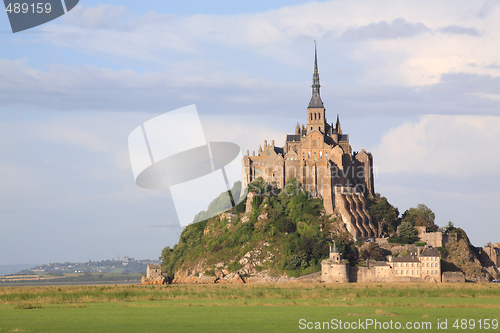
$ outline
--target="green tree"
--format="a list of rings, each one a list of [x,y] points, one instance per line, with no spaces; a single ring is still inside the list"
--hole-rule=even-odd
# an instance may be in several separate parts
[[[445,227],[443,229],[444,233],[452,233],[456,232],[457,229],[451,221],[449,221]]]
[[[250,183],[248,185],[248,192],[253,192],[258,194],[262,194],[267,193],[272,190],[272,189],[271,185],[266,182],[262,177],[258,177]]]
[[[423,204],[418,204],[416,208],[410,208],[404,212],[402,218],[402,222],[408,222],[415,226],[426,226],[429,230],[435,225],[434,223],[435,219],[435,215],[430,208]]]
[[[418,233],[416,229],[411,222],[405,221],[406,222],[402,222],[398,229],[398,230],[400,237],[407,241],[409,243],[414,243],[418,238]]]
[[[382,232],[394,233],[396,231],[399,213],[398,209],[391,205],[388,201],[386,197],[382,197],[378,192],[370,205],[369,212],[370,214],[378,224],[379,238]]]
[[[384,254],[384,249],[380,248],[378,244],[374,242],[373,242],[369,244],[368,248],[363,251],[361,257],[364,260],[369,259],[378,261],[382,261],[386,259],[386,258]]]
[[[385,254],[384,256],[384,251],[377,243],[373,242],[371,243],[370,244],[368,250],[370,254],[369,258],[373,260],[381,261],[386,259]]]

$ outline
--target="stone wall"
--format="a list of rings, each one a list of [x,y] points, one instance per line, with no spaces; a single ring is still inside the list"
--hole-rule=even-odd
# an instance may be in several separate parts
[[[444,272],[442,275],[442,282],[445,283],[465,283],[465,275],[461,272]]]
[[[424,226],[417,226],[416,228],[418,232],[418,237],[420,242],[426,242],[428,246],[437,247],[442,247],[443,245],[443,235],[442,231],[430,232],[426,232],[426,227]]]
[[[393,280],[392,271],[391,266],[374,266],[370,267],[350,267],[350,270],[349,274],[351,282],[356,282],[365,283],[372,282],[370,283],[377,282],[389,282]]]

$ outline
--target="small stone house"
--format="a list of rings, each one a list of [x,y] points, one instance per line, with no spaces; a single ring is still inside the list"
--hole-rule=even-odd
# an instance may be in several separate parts
[[[148,265],[147,268],[147,273],[146,277],[151,280],[154,279],[155,279],[161,276],[161,266],[157,264],[152,264],[154,265]]]

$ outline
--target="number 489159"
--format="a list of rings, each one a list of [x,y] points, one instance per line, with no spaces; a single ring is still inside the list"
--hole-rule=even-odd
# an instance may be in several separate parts
[[[470,320],[464,319],[458,319],[454,322],[453,327],[457,329],[472,329],[476,328],[481,329],[498,329],[499,325],[498,320],[496,319],[482,319],[477,320],[471,319]]]
[[[6,10],[9,14],[14,13],[16,14],[21,13],[36,13],[40,14],[45,13],[50,13],[51,11],[51,4],[49,3],[34,3],[30,4],[26,3],[9,3],[7,7],[6,6]]]

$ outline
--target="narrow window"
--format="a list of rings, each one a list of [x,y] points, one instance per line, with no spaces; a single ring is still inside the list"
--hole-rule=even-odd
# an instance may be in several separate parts
[[[315,140],[313,140],[313,146],[316,146],[317,145],[317,141]]]

